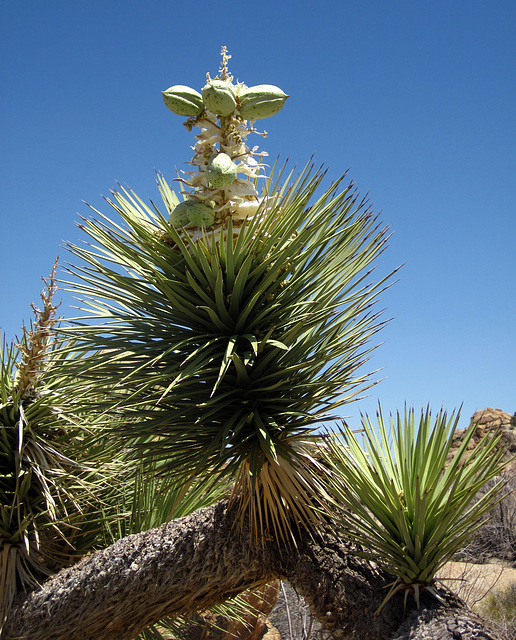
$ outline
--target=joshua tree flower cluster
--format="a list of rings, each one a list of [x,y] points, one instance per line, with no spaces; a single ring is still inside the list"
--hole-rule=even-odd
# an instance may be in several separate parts
[[[234,227],[238,227],[242,221],[253,216],[266,205],[257,188],[257,180],[266,176],[260,171],[266,166],[261,161],[267,154],[256,147],[248,148],[246,141],[249,133],[258,133],[253,126],[254,121],[272,116],[281,110],[288,96],[278,87],[271,85],[261,85],[249,87],[240,82],[234,83],[226,65],[230,57],[223,46],[221,69],[214,80],[207,73],[207,82],[201,93],[185,85],[174,85],[162,93],[165,104],[172,112],[189,118],[184,124],[189,131],[195,126],[200,128],[191,163],[196,169],[187,173],[186,179],[179,178],[186,188],[183,193],[185,199],[170,210],[170,223],[178,229],[182,228],[194,238],[209,229],[213,230],[224,225],[230,216]]]

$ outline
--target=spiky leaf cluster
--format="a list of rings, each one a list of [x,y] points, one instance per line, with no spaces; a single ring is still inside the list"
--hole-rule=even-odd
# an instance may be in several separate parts
[[[115,434],[153,464],[158,460],[161,471],[186,478],[203,475],[215,481],[218,477],[239,476],[238,490],[255,497],[258,482],[272,511],[309,519],[316,474],[306,444],[314,428],[371,382],[368,376],[356,373],[370,352],[369,340],[381,325],[371,308],[383,283],[365,283],[370,265],[384,246],[385,236],[364,202],[358,200],[351,186],[341,189],[342,179],[316,196],[324,175],[308,167],[294,180],[281,174],[264,197],[265,207],[234,234],[231,218],[220,232],[196,240],[179,234],[158,209],[147,206],[130,191],[115,192],[109,202],[123,221],[113,222],[99,212],[82,226],[94,241],[90,247],[71,247],[83,264],[72,270],[81,278],[72,288],[83,298],[88,315],[71,330],[92,353],[79,373],[106,390],[102,409],[121,412]],[[279,516],[280,525],[267,521],[271,511],[267,507],[255,519],[263,526],[288,530],[285,517]],[[176,197],[160,178],[159,184],[166,210]]]
[[[472,424],[466,432],[460,447],[451,456],[453,438],[458,425],[459,415],[449,417],[443,410],[433,419],[429,410],[423,411],[417,424],[413,409],[391,421],[388,429],[380,410],[377,415],[376,429],[367,416],[362,419],[363,443],[359,442],[356,433],[346,424],[341,432],[330,435],[320,453],[331,473],[327,477],[327,489],[337,503],[336,518],[346,535],[352,537],[363,546],[362,555],[381,565],[396,578],[385,600],[399,590],[414,594],[419,607],[419,594],[425,589],[437,595],[433,587],[437,571],[460,550],[482,524],[482,517],[498,500],[500,481],[478,498],[479,490],[490,480],[499,475],[503,465],[503,448],[498,446],[501,435],[487,436],[474,446],[470,446],[477,425]]]
[[[46,290],[42,292],[43,310],[33,307],[37,318],[29,330],[24,327],[22,341],[12,345],[3,344],[0,354],[0,632],[14,597],[20,589],[27,591],[39,585],[43,579],[80,556],[98,536],[100,513],[100,494],[94,495],[102,484],[99,473],[92,462],[95,447],[85,447],[87,430],[81,423],[81,398],[90,392],[67,375],[70,351],[58,348],[54,329],[56,321],[52,297],[55,292],[55,267]],[[90,426],[95,419],[88,418]]]

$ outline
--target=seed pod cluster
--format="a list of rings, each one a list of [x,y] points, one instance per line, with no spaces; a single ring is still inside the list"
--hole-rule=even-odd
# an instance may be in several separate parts
[[[174,85],[162,93],[165,105],[173,112],[189,119],[184,123],[189,132],[195,126],[202,130],[196,137],[193,157],[190,163],[196,170],[187,172],[186,179],[178,178],[192,193],[184,192],[185,200],[177,205],[169,214],[169,224],[194,240],[203,236],[206,229],[211,234],[222,233],[228,218],[233,219],[237,228],[247,218],[253,217],[262,207],[264,199],[257,190],[257,179],[266,177],[263,159],[267,154],[248,147],[246,141],[247,135],[255,131],[252,122],[275,115],[281,110],[288,96],[277,86],[264,84],[249,87],[240,82],[233,83],[233,78],[227,71],[227,56],[224,48],[220,74],[215,80],[207,76],[207,81],[201,92],[183,85]]]
[[[269,117],[279,112],[289,96],[278,87],[273,85],[258,85],[241,89],[237,97],[235,89],[231,83],[223,80],[210,80],[202,90],[202,95],[193,89],[183,85],[174,85],[162,93],[165,104],[172,111],[178,115],[190,117],[200,116],[205,108],[221,117],[227,117],[238,109],[241,119],[253,121]]]

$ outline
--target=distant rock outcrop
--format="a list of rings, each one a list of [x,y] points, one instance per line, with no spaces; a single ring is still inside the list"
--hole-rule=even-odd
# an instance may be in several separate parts
[[[513,459],[516,455],[516,413],[512,415],[503,411],[500,409],[486,408],[475,413],[471,418],[470,425],[473,423],[477,425],[474,436],[468,447],[469,450],[473,449],[476,445],[486,434],[500,432],[502,434],[500,445],[505,451],[504,459],[509,462],[509,467],[516,471],[516,460]],[[464,436],[465,429],[455,431],[454,437],[452,445],[451,458],[454,454],[454,450],[459,448]]]

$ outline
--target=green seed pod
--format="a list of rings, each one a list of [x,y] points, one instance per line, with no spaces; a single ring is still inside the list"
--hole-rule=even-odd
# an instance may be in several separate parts
[[[257,85],[243,90],[239,97],[240,105],[239,110],[240,114],[243,119],[252,121],[269,117],[279,112],[282,108],[286,100],[289,96],[283,92],[280,88],[272,85]]]
[[[162,93],[165,105],[174,113],[178,115],[192,117],[200,115],[204,108],[202,96],[196,91],[189,87],[181,85],[174,85]]]
[[[202,226],[209,227],[213,225],[214,221],[214,214],[212,209],[208,206],[202,203],[191,200],[187,200],[178,204],[171,213],[169,217],[169,223],[175,227],[185,227],[192,224],[198,227]]]
[[[208,206],[202,203],[198,203],[190,200],[191,206],[188,212],[188,216],[191,223],[197,227],[204,227],[209,228],[215,223],[215,215],[212,209]]]
[[[214,189],[221,189],[229,186],[236,180],[237,174],[237,168],[235,164],[227,154],[223,153],[218,153],[209,160],[206,171],[207,181]]]
[[[231,85],[227,82],[219,80],[211,80],[202,90],[202,98],[207,109],[220,116],[224,117],[230,115],[236,108],[236,100],[234,91]]]
[[[183,201],[174,208],[170,214],[169,219],[169,223],[174,227],[182,227],[188,225],[190,222],[188,215],[189,205],[189,201]]]

